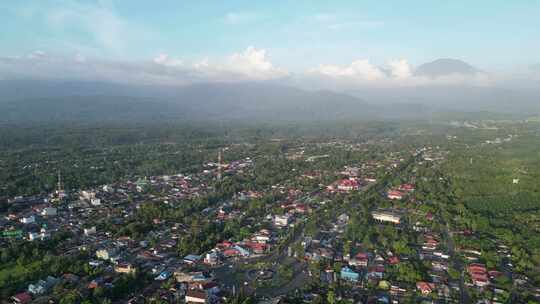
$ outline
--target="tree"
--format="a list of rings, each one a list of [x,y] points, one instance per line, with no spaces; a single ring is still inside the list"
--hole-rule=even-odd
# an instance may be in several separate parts
[[[335,298],[335,294],[333,290],[329,290],[327,296],[327,300],[328,304],[335,304],[336,299]]]

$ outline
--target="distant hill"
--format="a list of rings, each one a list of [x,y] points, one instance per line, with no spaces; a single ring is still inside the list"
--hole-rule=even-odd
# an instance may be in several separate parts
[[[201,84],[179,87],[131,86],[102,83],[74,82],[32,82],[16,81],[14,82],[0,82],[0,122],[27,122],[72,121],[92,122],[99,121],[131,121],[136,122],[157,121],[193,120],[294,121],[363,120],[421,117],[422,109],[405,107],[396,112],[389,107],[375,106],[355,97],[328,91],[308,91],[280,85],[258,83],[216,84]]]
[[[540,114],[539,90],[515,91],[491,88],[452,86],[439,86],[357,89],[346,94],[329,91],[310,91],[283,85],[257,82],[245,83],[204,83],[186,86],[149,86],[77,81],[18,81],[0,81],[0,123],[65,122],[153,122],[176,121],[239,121],[248,122],[265,121],[304,122],[356,120],[430,120],[434,112],[449,111],[483,111],[514,114]]]
[[[463,61],[455,59],[443,58],[445,59],[438,59],[429,63],[425,63],[417,67],[415,71],[415,76],[421,76],[433,78],[455,74],[467,75],[471,75],[480,72],[480,71],[471,65]]]

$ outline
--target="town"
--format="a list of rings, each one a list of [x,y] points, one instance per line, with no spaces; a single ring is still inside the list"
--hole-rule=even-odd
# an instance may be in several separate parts
[[[482,220],[470,214],[451,189],[450,177],[445,174],[444,165],[451,156],[450,145],[456,145],[456,136],[437,136],[441,144],[410,143],[395,137],[384,137],[356,142],[350,140],[308,141],[273,139],[261,145],[281,147],[269,153],[253,144],[232,144],[210,149],[209,157],[194,170],[165,175],[137,176],[87,188],[67,188],[61,171],[54,172],[53,192],[6,197],[0,222],[2,267],[0,277],[2,303],[105,303],[231,303],[245,299],[268,303],[300,301],[323,303],[471,303],[508,303],[528,296],[539,300],[540,291],[528,274],[539,265],[522,265],[527,258],[526,251],[493,234],[489,235],[480,227]],[[478,149],[490,148],[482,142],[477,142]]]

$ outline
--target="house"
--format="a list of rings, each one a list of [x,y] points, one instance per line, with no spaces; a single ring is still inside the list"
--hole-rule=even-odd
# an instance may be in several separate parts
[[[245,257],[249,257],[250,255],[250,254],[249,250],[246,249],[238,245],[234,245],[233,248],[234,249],[236,249],[241,256]]]
[[[421,281],[419,282],[417,282],[416,286],[417,290],[421,292],[422,295],[427,295],[431,293],[435,288],[435,284]]]
[[[391,190],[387,192],[387,198],[393,200],[401,200],[405,195],[404,193],[398,190]]]
[[[41,215],[44,216],[56,216],[57,214],[57,208],[51,207],[46,207],[41,211]]]
[[[35,223],[35,217],[36,216],[32,215],[27,217],[22,217],[20,220],[20,222],[24,224],[28,224]]]
[[[53,287],[58,283],[59,279],[55,278],[51,276],[49,276],[44,280],[39,280],[37,283],[28,285],[28,291],[30,294],[37,295],[42,295],[46,293]]]
[[[252,239],[253,240],[259,243],[266,243],[270,242],[271,239],[270,234],[267,230],[263,229],[264,230],[258,231],[260,232],[253,235]]]
[[[186,292],[185,301],[187,303],[207,303],[208,299],[208,296],[206,292],[201,290],[191,290],[191,289]]]
[[[401,216],[396,213],[389,211],[373,211],[371,214],[374,219],[381,222],[387,222],[395,224],[400,224],[401,220]]]
[[[348,281],[354,282],[358,282],[360,276],[359,273],[358,273],[354,271],[350,268],[345,266],[341,269],[340,274],[341,279]]]
[[[240,255],[240,251],[234,248],[228,248],[224,250],[222,252],[225,257],[235,257]]]
[[[189,289],[203,291],[207,293],[207,295],[215,295],[219,293],[220,291],[219,285],[215,282],[211,281],[210,282],[206,281],[201,281],[199,282],[194,282],[189,284]]]
[[[93,198],[90,200],[91,204],[91,205],[96,206],[100,206],[101,204],[101,199],[97,198]]]
[[[163,271],[154,279],[157,281],[162,281],[166,280],[171,276],[171,272],[167,271]]]
[[[388,258],[388,263],[391,265],[395,265],[400,263],[400,261],[398,257],[396,256],[392,256]]]
[[[331,267],[327,267],[324,271],[321,271],[321,281],[325,283],[333,283],[335,279],[335,275],[334,271]]]
[[[19,304],[25,304],[29,303],[32,299],[31,295],[29,293],[25,292],[21,293],[20,293],[13,296],[12,297],[13,302]]]
[[[117,250],[115,249],[104,248],[102,249],[98,249],[96,252],[96,257],[103,260],[113,260],[117,255]]]
[[[367,277],[371,279],[377,279],[379,280],[383,278],[385,269],[384,266],[380,265],[376,265],[374,266],[369,268],[367,273]]]
[[[83,229],[84,235],[88,236],[96,233],[96,227],[94,226],[93,227],[87,228],[85,228]]]
[[[220,259],[217,251],[216,250],[212,250],[206,254],[204,259],[203,262],[208,265],[213,266],[217,265],[220,263]]]
[[[351,178],[347,179],[344,179],[338,182],[337,189],[341,191],[347,191],[345,192],[353,191],[357,191],[360,187],[360,182],[355,178]]]
[[[369,258],[367,253],[358,253],[349,261],[349,265],[353,266],[366,267],[368,266],[368,262]]]
[[[391,284],[390,289],[390,294],[395,296],[398,295],[404,295],[407,291],[407,286],[401,283],[394,283],[396,284]]]
[[[205,281],[209,280],[209,278],[202,272],[192,272],[186,273],[180,270],[178,270],[174,272],[174,278],[175,276],[177,282],[180,283],[187,283]]]
[[[35,232],[29,232],[28,239],[28,240],[33,241],[39,238],[39,234]]]
[[[263,243],[251,242],[249,242],[245,244],[253,253],[258,254],[262,254],[266,253],[268,249],[268,245]]]
[[[413,192],[415,190],[415,186],[411,184],[407,183],[405,184],[403,184],[398,187],[398,190],[408,192]]]
[[[485,266],[485,265],[477,263],[473,263],[469,265],[467,269],[469,274],[470,275],[474,285],[481,287],[487,286],[489,283],[487,270]]]
[[[199,255],[189,254],[183,258],[183,261],[188,264],[194,264],[201,260],[201,256]]]
[[[115,272],[119,273],[132,274],[136,273],[136,268],[130,263],[118,263],[114,268]]]
[[[291,220],[291,216],[289,214],[285,214],[283,215],[275,215],[274,218],[274,225],[278,226],[279,227],[286,227],[290,224]]]

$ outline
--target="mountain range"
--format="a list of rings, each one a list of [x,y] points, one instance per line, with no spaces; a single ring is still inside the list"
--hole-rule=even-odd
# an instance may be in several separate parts
[[[171,121],[299,121],[368,120],[401,119],[428,119],[432,113],[439,111],[484,111],[508,113],[540,113],[539,91],[516,91],[493,88],[468,86],[426,86],[387,88],[366,88],[340,93],[332,91],[301,89],[281,84],[262,82],[222,83],[202,83],[184,86],[130,85],[104,82],[35,80],[1,80],[0,85],[0,122],[9,123],[34,122],[104,122],[108,121],[125,122]],[[447,75],[479,73],[478,69],[462,61],[451,59],[440,59],[420,66],[416,69],[415,74],[430,77],[439,77]]]

